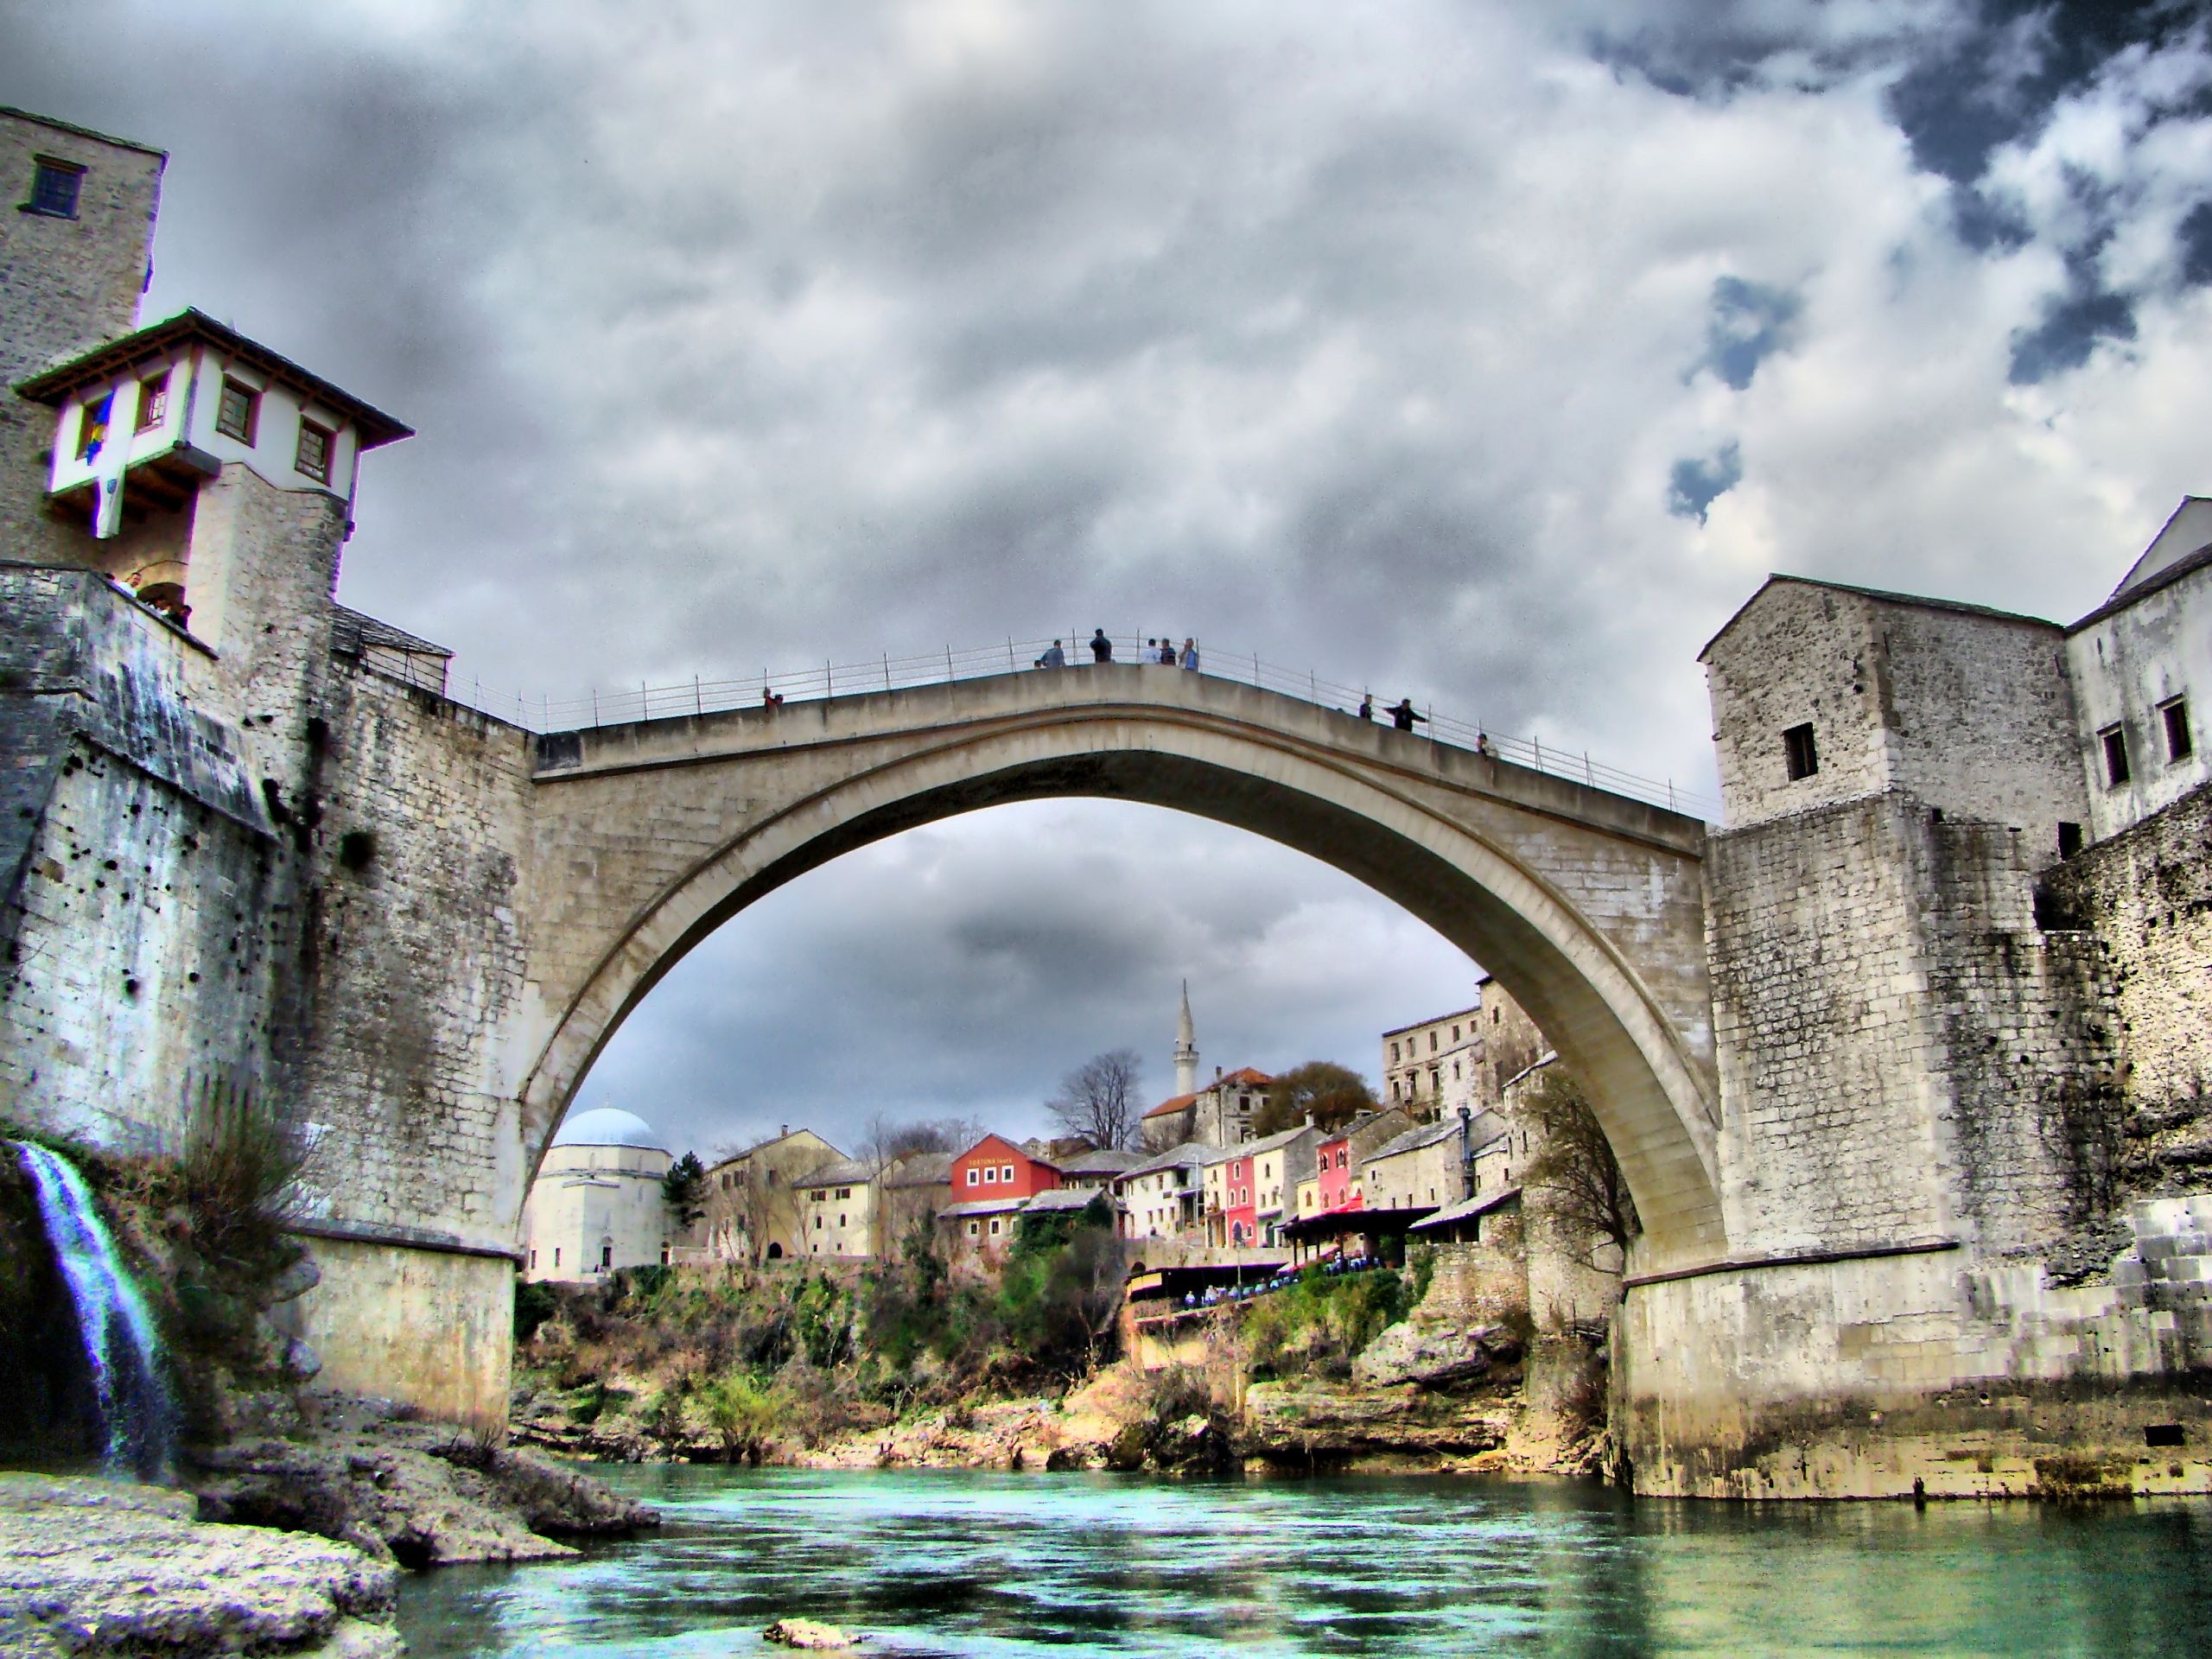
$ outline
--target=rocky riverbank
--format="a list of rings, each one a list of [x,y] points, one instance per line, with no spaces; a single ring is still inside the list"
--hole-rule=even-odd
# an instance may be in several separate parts
[[[313,1402],[313,1421],[288,1433],[243,1436],[195,1453],[181,1477],[208,1519],[309,1532],[353,1546],[372,1558],[407,1567],[546,1559],[575,1553],[564,1539],[626,1534],[659,1524],[658,1513],[617,1495],[569,1464],[444,1425],[422,1421],[386,1404],[325,1394]]]
[[[1605,1448],[1599,1427],[1560,1405],[1550,1377],[1560,1369],[1548,1351],[1526,1357],[1518,1337],[1501,1327],[1396,1327],[1373,1344],[1348,1378],[1299,1377],[1220,1388],[1194,1371],[1143,1372],[1125,1363],[1107,1367],[1067,1395],[976,1402],[924,1411],[842,1432],[810,1433],[812,1425],[791,1421],[755,1442],[750,1461],[769,1465],[849,1469],[931,1467],[1050,1471],[1064,1471],[1463,1472],[1585,1477],[1602,1472]],[[616,1461],[723,1461],[727,1448],[709,1436],[655,1440],[628,1417],[578,1424],[542,1399],[514,1423],[515,1438],[566,1455]]]
[[[83,1656],[282,1655],[312,1659],[396,1659],[404,1649],[392,1623],[397,1569],[350,1546],[296,1533],[201,1522],[191,1493],[92,1478],[0,1473],[0,1651],[17,1659],[81,1659]]]

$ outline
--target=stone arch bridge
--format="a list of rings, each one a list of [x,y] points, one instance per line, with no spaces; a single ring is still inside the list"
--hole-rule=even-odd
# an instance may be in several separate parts
[[[1222,678],[1109,665],[1014,675],[785,706],[543,734],[533,745],[534,810],[524,886],[536,1027],[518,1099],[531,1166],[599,1052],[632,1007],[694,944],[765,893],[846,852],[906,830],[980,807],[1052,797],[1110,797],[1191,812],[1264,836],[1329,863],[1394,899],[1497,974],[1594,1088],[1647,1226],[1645,1254],[1673,1262],[1719,1253],[1716,1129],[1699,861],[1705,826],[1656,807]]]
[[[1636,1265],[1666,1270],[1724,1256],[1714,1055],[1704,950],[1703,823],[1654,805],[1224,678],[1129,664],[1026,672],[801,702],[534,735],[371,675],[357,675],[335,731],[326,823],[378,824],[375,862],[329,880],[319,1013],[310,1029],[307,1091],[343,1180],[331,1182],[310,1222],[328,1281],[312,1303],[310,1335],[341,1381],[410,1377],[422,1393],[490,1406],[505,1388],[505,1280],[528,1181],[589,1066],[629,1011],[696,943],[774,887],[872,841],[978,807],[1050,797],[1111,797],[1190,812],[1261,834],[1331,864],[1396,901],[1494,972],[1589,1083],[1646,1226]]]

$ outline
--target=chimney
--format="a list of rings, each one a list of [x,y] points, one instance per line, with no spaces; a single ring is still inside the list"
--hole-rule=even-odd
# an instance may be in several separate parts
[[[1216,1074],[1217,1081],[1223,1076],[1224,1069],[1221,1065],[1217,1065],[1216,1070]]]
[[[779,1125],[779,1138],[787,1138],[791,1133],[791,1128],[788,1123]]]
[[[1314,1115],[1310,1111],[1306,1111],[1303,1117],[1304,1127],[1310,1129],[1315,1127]]]
[[[1458,1110],[1459,1123],[1459,1139],[1464,1198],[1472,1198],[1474,1173],[1471,1163],[1471,1109],[1463,1104]]]

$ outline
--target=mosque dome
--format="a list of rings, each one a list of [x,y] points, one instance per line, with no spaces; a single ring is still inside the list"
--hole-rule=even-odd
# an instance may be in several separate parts
[[[570,1115],[563,1122],[551,1142],[552,1146],[613,1146],[667,1151],[665,1145],[652,1127],[634,1114],[617,1109],[603,1107]]]

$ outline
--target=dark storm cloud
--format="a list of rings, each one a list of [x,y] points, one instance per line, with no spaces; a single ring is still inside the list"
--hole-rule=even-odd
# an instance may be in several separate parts
[[[2034,327],[2018,331],[2012,338],[2010,378],[2014,385],[2030,385],[2082,365],[2101,340],[2132,340],[2137,333],[2131,302],[2126,295],[2099,289],[2094,260],[2086,256],[2069,259],[2069,290],[2050,301]]]
[[[1057,633],[1187,634],[1663,778],[1711,780],[1697,645],[1772,567],[2076,614],[2201,472],[2205,394],[2209,49],[2188,9],[2120,8],[2119,25],[1959,0],[1336,3],[1301,0],[1079,9],[983,0],[791,5],[412,3],[315,9],[1,4],[0,99],[169,147],[156,304],[199,303],[411,422],[422,435],[368,458],[344,598],[459,649],[458,678],[556,697]],[[1465,965],[1379,900],[1216,827],[1071,804],[1017,835],[982,814],[822,871],[738,918],[648,999],[593,1079],[652,1115],[855,1113],[864,1101],[1025,1109],[1075,1060],[1127,1041],[1162,1062],[1175,980],[1190,974],[1210,1060],[1371,1059],[1376,1032],[1458,1000]]]

